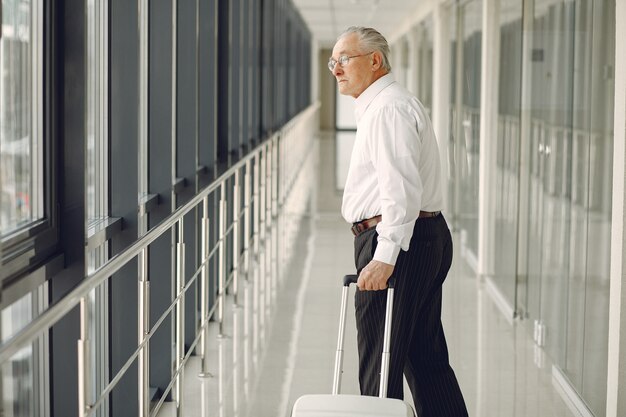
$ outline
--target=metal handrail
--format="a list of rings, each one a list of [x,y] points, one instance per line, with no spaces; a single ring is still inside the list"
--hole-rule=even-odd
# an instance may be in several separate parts
[[[24,346],[32,341],[41,333],[49,329],[81,302],[82,298],[86,297],[91,291],[136,257],[153,242],[159,238],[162,234],[168,231],[190,211],[200,204],[204,198],[216,190],[238,170],[244,167],[247,161],[253,160],[275,137],[276,133],[255,148],[247,155],[228,169],[213,182],[207,186],[186,203],[137,240],[126,249],[112,258],[78,284],[73,290],[50,307],[0,346],[0,365],[8,360]],[[292,120],[299,119],[308,113],[316,110],[319,104],[315,103],[299,113]],[[288,122],[287,126],[291,126]]]

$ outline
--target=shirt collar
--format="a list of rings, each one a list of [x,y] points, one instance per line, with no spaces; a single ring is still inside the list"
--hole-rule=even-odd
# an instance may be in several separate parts
[[[384,89],[395,82],[395,77],[390,72],[378,79],[362,92],[355,100],[355,115],[357,123],[358,123],[375,97]]]

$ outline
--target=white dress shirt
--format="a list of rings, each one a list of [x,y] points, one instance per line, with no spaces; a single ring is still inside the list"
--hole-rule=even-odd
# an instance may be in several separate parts
[[[440,211],[443,205],[443,195],[439,151],[431,122],[422,104],[410,93],[396,82],[392,74],[388,74],[373,82],[356,100],[355,112],[357,123],[357,131],[343,196],[342,214],[346,221],[353,223],[381,215],[383,220],[375,227],[378,233],[378,243],[373,259],[394,265],[401,249],[407,251],[413,232],[414,225],[420,211]]]

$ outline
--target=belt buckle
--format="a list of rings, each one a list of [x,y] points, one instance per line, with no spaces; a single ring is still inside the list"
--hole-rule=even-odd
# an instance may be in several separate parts
[[[360,223],[356,223],[351,226],[351,230],[354,236],[358,236],[359,232],[358,224]]]

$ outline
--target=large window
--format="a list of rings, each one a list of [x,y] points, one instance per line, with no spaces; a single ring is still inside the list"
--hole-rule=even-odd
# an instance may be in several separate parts
[[[482,0],[472,0],[453,10],[451,21],[451,93],[449,158],[452,176],[449,193],[450,199],[451,217],[455,225],[461,232],[461,236],[467,261],[474,266],[477,262],[478,246],[478,196],[479,180],[480,104],[480,85],[482,42]],[[432,41],[425,27],[420,27],[430,46],[432,56]]]
[[[615,1],[576,0],[550,1],[537,0],[534,7],[530,72],[532,104],[528,142],[530,160],[527,312],[530,318],[538,321],[545,333],[544,346],[562,375],[595,415],[603,415],[606,408],[611,222],[611,202],[614,96],[615,85],[612,70],[615,64]]]
[[[46,356],[47,337],[43,335],[32,343],[22,348],[1,366],[2,382],[0,386],[0,401],[2,401],[1,415],[8,417],[25,417],[46,416],[48,399],[47,388],[48,375],[45,364]],[[2,310],[0,316],[0,340],[4,343],[24,327],[46,307],[47,293],[47,284],[21,298]]]
[[[54,133],[51,123],[51,90],[55,88],[52,79],[54,75],[53,66],[48,64],[51,54],[47,53],[53,38],[44,34],[51,32],[51,17],[47,3],[42,0],[2,0],[0,14],[1,21],[0,56],[0,243],[2,247],[2,268],[0,272],[0,279],[5,287],[28,275],[56,253],[58,241],[58,223],[56,219],[56,195],[53,154],[55,147]],[[30,280],[27,286],[22,285],[21,293],[13,296],[10,300],[2,299],[2,304],[7,305],[42,283]]]
[[[0,42],[0,170],[0,233],[6,235],[43,217],[42,156],[42,104],[40,99],[42,82],[41,60],[42,26],[41,22],[42,6],[40,1],[12,0],[2,0],[2,26]]]

